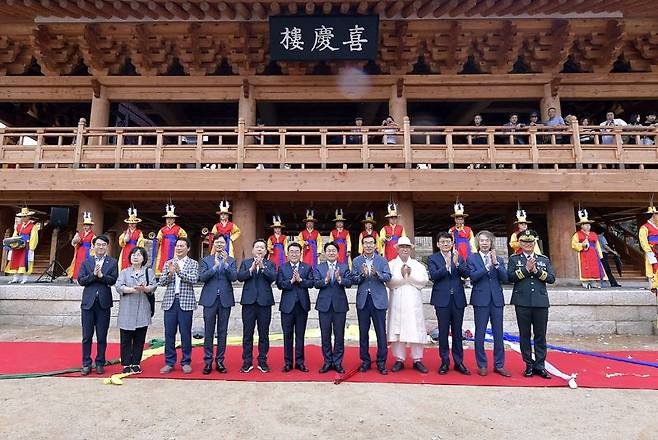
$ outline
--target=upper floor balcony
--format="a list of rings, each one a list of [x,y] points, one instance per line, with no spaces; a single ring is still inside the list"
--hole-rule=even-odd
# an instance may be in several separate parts
[[[83,118],[77,127],[19,128],[0,128],[0,163],[5,168],[139,168],[234,169],[253,168],[284,169],[379,168],[462,169],[466,168],[499,169],[591,169],[652,168],[658,166],[657,127],[625,126],[581,126],[575,121],[566,126],[531,126],[527,127],[491,126],[414,126],[406,117],[401,127],[351,126],[317,126],[313,127],[247,126],[242,119],[234,127],[88,127]]]

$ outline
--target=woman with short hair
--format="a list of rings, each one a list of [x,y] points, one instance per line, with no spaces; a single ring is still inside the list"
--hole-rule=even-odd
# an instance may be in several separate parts
[[[123,373],[141,373],[140,364],[148,326],[151,324],[151,318],[154,312],[155,301],[154,295],[157,285],[154,271],[146,265],[148,261],[147,251],[142,247],[135,247],[130,252],[128,258],[131,265],[120,272],[115,288],[120,295],[120,304],[117,324],[120,330],[121,362],[123,367]]]

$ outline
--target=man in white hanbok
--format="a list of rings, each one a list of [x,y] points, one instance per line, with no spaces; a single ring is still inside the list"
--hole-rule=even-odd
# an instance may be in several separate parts
[[[412,246],[409,237],[400,237],[397,243],[398,257],[389,262],[392,278],[387,284],[389,289],[388,339],[391,343],[392,351],[397,360],[390,371],[396,372],[404,368],[404,363],[406,356],[406,345],[410,344],[413,361],[413,368],[423,373],[428,373],[427,369],[422,362],[424,346],[427,340],[427,333],[423,310],[422,289],[429,281],[427,270],[423,264],[410,257]]]

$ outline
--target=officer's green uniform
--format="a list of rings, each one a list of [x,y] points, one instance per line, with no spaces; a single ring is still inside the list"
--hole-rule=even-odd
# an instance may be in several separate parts
[[[523,252],[519,254],[510,256],[508,263],[508,272],[509,280],[514,283],[511,304],[515,306],[522,356],[527,367],[535,371],[544,369],[544,364],[546,356],[546,332],[548,317],[549,300],[546,285],[555,283],[555,275],[549,259],[543,255],[535,255],[537,272],[531,273],[526,268],[527,256]],[[537,237],[535,231],[527,230],[519,235],[519,240],[536,242]],[[535,359],[532,358],[531,329],[534,333]]]

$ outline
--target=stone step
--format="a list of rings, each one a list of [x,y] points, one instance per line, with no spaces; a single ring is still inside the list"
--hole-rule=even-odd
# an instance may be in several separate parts
[[[556,288],[548,291],[552,304],[549,314],[549,331],[558,334],[653,334],[656,317],[656,297],[647,290],[615,289],[589,290]],[[49,325],[75,326],[80,324],[80,301],[82,288],[74,285],[51,284],[47,285],[27,284],[23,285],[0,285],[0,324]],[[241,307],[239,303],[242,288],[238,283],[234,290],[236,305],[231,311],[230,328],[231,334],[241,334]],[[424,313],[428,330],[436,327],[436,314],[433,306],[429,304],[431,289],[427,288],[423,290]],[[350,309],[347,315],[348,324],[357,324],[355,301],[356,289],[352,288],[347,290]],[[506,331],[517,331],[514,307],[506,306],[504,312]],[[280,314],[278,310],[280,291],[274,288],[276,304],[273,309],[271,331],[280,331]],[[157,302],[154,323],[155,327],[162,326],[162,312],[159,305],[163,290],[159,289],[156,293]],[[465,309],[464,328],[473,328],[473,310],[470,306]],[[309,328],[318,328],[317,313],[313,309],[309,315]],[[112,311],[112,321],[114,326],[118,309],[118,294],[115,293],[115,305]],[[195,325],[202,326],[202,306],[195,313]],[[511,288],[504,291],[507,305],[511,295]],[[318,291],[311,289],[312,308]],[[201,289],[199,285],[196,289],[198,299]],[[467,299],[471,291],[467,288]]]

